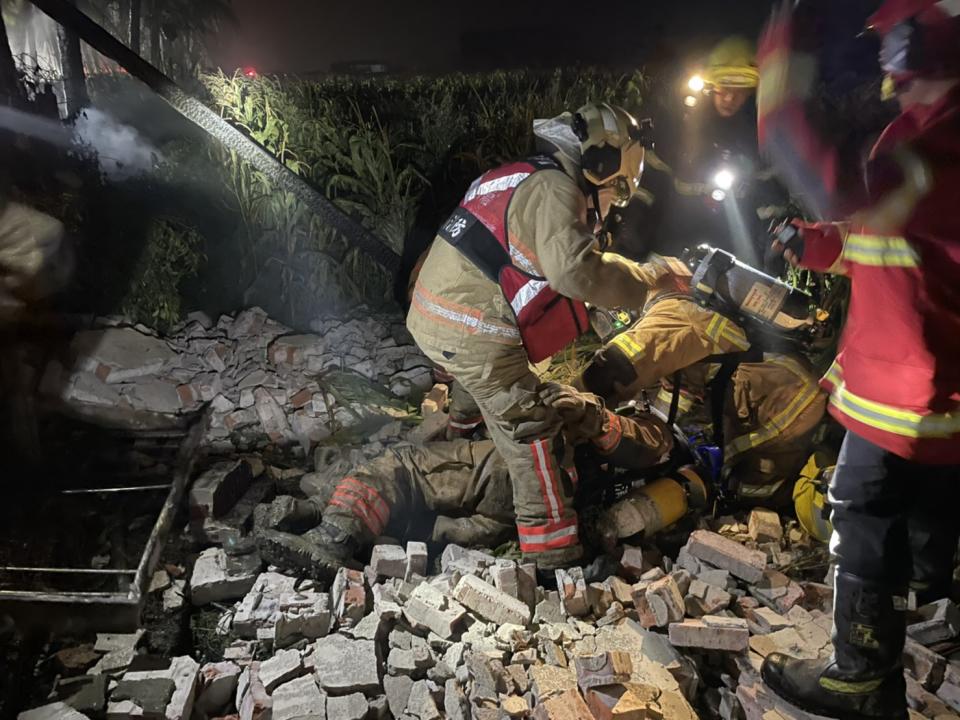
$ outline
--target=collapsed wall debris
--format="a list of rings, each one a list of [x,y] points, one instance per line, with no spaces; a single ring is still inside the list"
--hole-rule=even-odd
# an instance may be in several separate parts
[[[305,456],[311,447],[337,433],[361,425],[367,431],[410,414],[404,399],[431,389],[432,368],[395,317],[364,314],[362,310],[351,320],[318,320],[313,323],[315,334],[298,334],[269,318],[261,308],[252,308],[214,322],[202,313],[193,313],[165,338],[142,326],[131,326],[120,319],[100,318],[92,328],[76,334],[65,357],[56,358],[41,369],[40,395],[87,417],[132,427],[152,427],[194,412],[209,403],[213,411],[205,445],[212,452],[250,451],[274,444]]]
[[[43,373],[44,394],[77,409],[134,424],[179,417],[209,403],[214,417],[205,445],[215,459],[193,481],[183,536],[197,553],[188,563],[161,565],[148,588],[166,618],[211,613],[221,649],[159,658],[150,653],[150,631],[106,636],[56,652],[59,674],[46,704],[20,715],[27,720],[98,718],[289,720],[296,718],[437,720],[441,718],[640,719],[806,720],[809,716],[777,699],[759,677],[760,662],[773,651],[814,658],[830,654],[832,588],[797,575],[800,569],[825,564],[825,552],[775,513],[756,509],[747,516],[702,519],[680,546],[621,545],[617,573],[598,580],[577,567],[557,571],[547,587],[535,567],[506,548],[431,547],[417,540],[380,538],[363,570],[342,567],[329,587],[265,566],[250,535],[261,508],[279,493],[320,497],[352,466],[396,442],[420,439],[443,426],[444,387],[433,387],[420,407],[427,420],[413,431],[397,421],[411,412],[404,399],[431,388],[432,370],[397,323],[377,316],[317,323],[313,335],[295,335],[255,308],[215,322],[196,314],[165,339],[141,327],[105,322],[75,338],[71,356],[50,363]],[[959,609],[947,599],[919,609],[911,619],[904,658],[910,702],[920,717],[956,717],[960,706]],[[270,464],[278,447],[313,461],[282,469]],[[354,403],[343,377],[359,378],[372,395]],[[322,443],[352,428],[358,430],[354,447]]]
[[[773,651],[814,658],[830,654],[831,595],[826,585],[785,575],[796,559],[816,554],[806,537],[764,510],[747,517],[702,521],[676,554],[663,555],[650,548],[624,546],[619,571],[601,582],[587,582],[580,567],[556,572],[557,590],[539,585],[533,567],[486,550],[448,545],[430,557],[423,542],[377,544],[364,571],[342,568],[329,588],[261,566],[243,588],[226,572],[212,581],[205,566],[228,567],[231,538],[201,552],[185,590],[192,603],[223,610],[216,630],[224,642],[223,656],[202,665],[187,657],[156,659],[144,654],[144,634],[100,636],[89,651],[72,653],[87,674],[58,681],[48,705],[22,714],[20,719],[102,717],[112,720],[147,717],[204,719],[229,716],[244,720],[311,718],[437,720],[441,718],[638,719],[806,720],[810,716],[784,703],[764,686],[758,672],[763,658]],[[945,600],[918,610],[904,656],[910,700],[919,717],[956,717],[960,706],[960,659],[955,654],[957,606]],[[177,567],[160,569],[151,588],[159,595],[170,591]],[[201,482],[205,502],[220,497]],[[271,470],[251,467],[252,483]],[[758,537],[751,531],[760,524],[768,531]],[[222,467],[215,472],[224,481],[231,474]],[[189,604],[167,612],[191,612]]]

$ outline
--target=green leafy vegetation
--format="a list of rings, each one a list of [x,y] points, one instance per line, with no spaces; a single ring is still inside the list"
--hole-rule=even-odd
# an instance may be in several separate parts
[[[519,71],[408,78],[362,78],[333,76],[320,80],[212,74],[202,78],[215,108],[296,172],[303,175],[401,255],[411,231],[418,225],[428,238],[476,175],[502,162],[533,152],[532,122],[535,117],[549,117],[592,100],[611,100],[635,110],[640,107],[647,81],[640,73],[624,74],[585,69],[544,72]],[[308,254],[315,269],[311,281],[318,296],[335,309],[338,302],[381,301],[391,294],[393,278],[310,215],[291,195],[276,192],[265,177],[225,150],[220,158],[227,168],[228,182],[244,222],[246,263],[255,277],[269,264],[282,266],[282,296],[292,295],[294,283],[303,281],[302,260]]]
[[[201,249],[202,240],[196,229],[169,219],[159,219],[151,224],[143,252],[133,270],[133,277],[128,293],[122,302],[120,312],[133,320],[165,332],[181,319],[181,281],[196,273],[204,259]]]

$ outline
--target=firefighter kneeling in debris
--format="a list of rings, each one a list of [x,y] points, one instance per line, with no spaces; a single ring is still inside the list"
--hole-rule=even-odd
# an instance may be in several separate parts
[[[705,399],[710,411],[715,443],[722,448],[723,473],[732,498],[754,505],[781,506],[790,503],[793,484],[808,457],[812,434],[824,415],[827,397],[818,390],[816,377],[804,355],[794,351],[763,352],[741,326],[731,318],[694,297],[690,284],[705,286],[686,264],[677,258],[656,258],[651,262],[668,268],[649,295],[640,319],[605,345],[584,371],[577,385],[603,398],[611,407],[640,397],[643,391],[662,383],[655,406],[672,422],[674,415],[690,411],[697,399]],[[690,261],[701,275],[713,272],[710,268],[725,267],[724,276],[732,272],[753,273],[750,283],[719,279],[709,281],[717,287],[766,285],[780,301],[777,311],[767,313],[792,326],[808,313],[800,302],[790,302],[791,290],[781,283],[733,260],[732,256],[720,250],[700,250],[710,256]]]
[[[607,306],[641,307],[652,280],[642,266],[613,253],[603,252],[594,233],[613,202],[627,203],[637,189],[645,152],[642,128],[625,110],[607,105],[586,105],[576,113],[536,122],[534,132],[541,155],[487,172],[474,182],[458,208],[441,228],[416,282],[407,327],[426,356],[449,372],[477,402],[492,441],[507,464],[513,483],[513,506],[523,555],[545,569],[575,565],[582,555],[576,514],[572,506],[573,483],[560,462],[562,421],[555,409],[545,406],[537,394],[539,380],[530,365],[548,359],[588,329],[585,301]]]
[[[326,579],[385,534],[397,538],[424,538],[433,542],[492,547],[516,537],[516,517],[513,511],[511,469],[491,440],[471,441],[460,439],[416,445],[398,446],[339,480],[332,479],[305,501],[283,495],[257,512],[257,543],[267,562],[296,569]],[[641,413],[629,418],[606,410],[599,398],[550,382],[539,389],[539,400],[563,418],[562,467],[575,484],[578,477],[573,449],[576,444],[591,448],[594,461],[634,471],[657,467],[672,454],[673,439],[667,426],[653,415]],[[697,470],[685,465],[632,492],[604,511],[592,538],[601,550],[610,550],[622,537],[653,533],[681,518],[691,505],[705,505],[707,489]],[[547,494],[555,493],[557,477],[543,478]]]

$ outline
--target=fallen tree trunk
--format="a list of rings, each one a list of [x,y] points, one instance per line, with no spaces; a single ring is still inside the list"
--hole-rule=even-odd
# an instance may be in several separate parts
[[[181,114],[267,176],[276,187],[291,193],[327,224],[345,236],[349,242],[364,252],[392,273],[398,270],[400,258],[397,253],[355,219],[343,211],[305,179],[288,168],[262,146],[229,123],[195,97],[182,90],[171,78],[129,49],[106,30],[66,0],[30,0],[33,4],[61,25],[69,28],[88,44],[105,56],[112,59],[133,76],[143,82]]]

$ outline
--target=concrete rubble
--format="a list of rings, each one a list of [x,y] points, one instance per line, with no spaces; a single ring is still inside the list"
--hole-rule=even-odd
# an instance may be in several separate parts
[[[160,427],[210,404],[212,415],[206,445],[218,452],[247,451],[268,446],[286,446],[303,457],[319,442],[372,416],[387,420],[408,416],[404,399],[422,394],[433,386],[431,365],[416,347],[399,318],[357,310],[352,319],[320,319],[312,323],[313,334],[301,334],[269,318],[262,309],[255,307],[214,320],[201,313],[193,313],[164,337],[143,326],[112,317],[91,319],[90,328],[77,333],[67,354],[37,369],[44,398],[67,405],[71,410],[116,424],[140,428]],[[349,403],[351,378],[369,391],[363,403]],[[445,418],[440,397],[431,400],[432,416]]]
[[[396,441],[424,439],[444,426],[447,388],[433,386],[429,365],[394,321],[375,317],[315,323],[315,334],[296,334],[255,308],[215,322],[195,314],[167,339],[122,323],[104,324],[77,336],[75,358],[48,366],[44,386],[63,401],[96,412],[120,409],[137,423],[159,414],[173,419],[210,403],[213,419],[206,441],[210,456],[187,494],[188,524],[183,534],[196,551],[192,561],[158,570],[148,591],[166,614],[212,613],[221,647],[214,656],[159,658],[149,655],[144,634],[106,635],[55,657],[65,673],[46,702],[20,719],[295,720],[408,720],[534,718],[549,720],[692,720],[700,716],[728,720],[806,720],[808,716],[778,700],[760,681],[759,665],[772,651],[817,659],[831,653],[831,587],[799,574],[797,559],[826,554],[769,510],[756,509],[736,517],[705,519],[661,548],[650,541],[620,547],[610,577],[588,577],[579,566],[556,571],[548,588],[536,568],[508,551],[429,545],[420,538],[380,538],[362,570],[341,567],[332,583],[318,583],[265,567],[250,538],[260,511],[275,495],[331,493],[329,480]],[[921,608],[911,616],[904,660],[912,706],[923,716],[937,718],[960,712],[960,609],[947,599]],[[374,414],[389,421],[408,415],[405,399],[430,389],[421,407],[424,423],[412,430],[399,424],[368,430],[368,407],[351,406],[348,393],[331,380],[337,372],[385,390]],[[363,446],[316,449],[313,467],[276,467],[259,456],[268,446],[307,459],[316,444],[350,427],[365,427]]]
[[[759,543],[778,543],[786,553],[803,551],[785,532],[777,533],[767,513],[759,534],[757,521],[702,521],[674,557],[629,552],[618,574],[588,584],[580,567],[557,572],[558,589],[545,588],[520,564],[482,550],[449,545],[435,558],[423,543],[375,545],[367,571],[342,569],[329,589],[270,569],[258,574],[227,614],[220,631],[229,636],[222,660],[201,665],[188,657],[176,657],[161,668],[141,669],[137,659],[95,688],[105,705],[79,705],[80,681],[95,674],[68,679],[47,705],[20,716],[29,719],[97,717],[118,720],[129,718],[275,720],[303,718],[350,720],[472,718],[528,718],[602,720],[722,718],[726,720],[808,720],[809,716],[779,700],[761,681],[758,667],[771,651],[814,659],[830,654],[830,595],[820,583],[800,582],[760,561]],[[944,600],[914,612],[903,660],[915,717],[953,718],[960,709],[960,659],[953,655],[957,607]],[[142,651],[144,634],[98,636],[92,651],[101,656]]]

